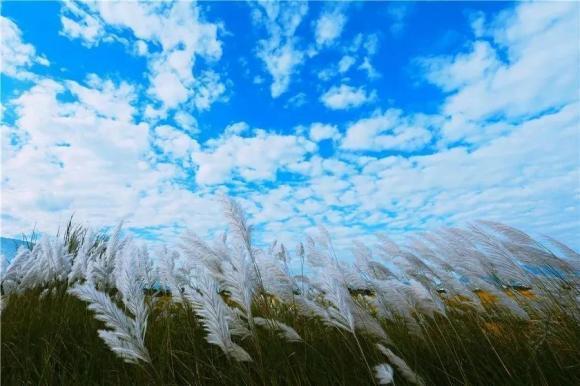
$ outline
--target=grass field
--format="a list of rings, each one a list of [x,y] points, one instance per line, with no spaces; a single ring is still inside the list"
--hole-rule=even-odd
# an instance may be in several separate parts
[[[120,385],[143,384],[172,385],[368,385],[378,384],[473,385],[580,385],[580,316],[577,253],[552,239],[542,244],[521,232],[500,224],[482,223],[464,230],[452,229],[412,238],[400,245],[381,235],[373,246],[354,243],[355,264],[347,264],[337,259],[331,237],[324,231],[290,254],[281,244],[259,251],[253,244],[249,225],[235,201],[225,203],[230,235],[208,244],[193,234],[185,235],[181,244],[174,249],[148,250],[121,236],[120,227],[109,235],[95,234],[71,223],[60,237],[36,241],[20,252],[2,273],[1,366],[2,385]],[[307,275],[295,275],[288,266],[306,266]]]

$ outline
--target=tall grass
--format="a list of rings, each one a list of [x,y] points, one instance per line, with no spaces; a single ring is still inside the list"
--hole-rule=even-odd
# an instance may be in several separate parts
[[[580,316],[578,270],[580,255],[554,239],[542,243],[517,230],[498,223],[481,222],[464,229],[447,229],[410,238],[400,245],[380,234],[375,245],[354,244],[355,265],[339,260],[331,235],[322,228],[318,236],[307,240],[294,254],[278,243],[264,251],[255,247],[250,226],[239,206],[233,201],[224,202],[231,233],[208,243],[194,234],[186,234],[176,248],[147,249],[122,236],[121,225],[109,235],[98,234],[70,222],[58,238],[45,238],[21,250],[2,274],[1,357],[2,384],[67,385],[119,384],[198,385],[370,385],[382,383],[440,385],[580,385]],[[299,267],[297,274],[289,269],[295,258]]]

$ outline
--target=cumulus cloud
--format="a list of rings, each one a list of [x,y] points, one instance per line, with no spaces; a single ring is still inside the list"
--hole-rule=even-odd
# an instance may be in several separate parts
[[[213,193],[200,188],[192,192],[174,183],[175,178],[183,177],[177,165],[190,163],[190,154],[199,148],[197,142],[181,131],[171,126],[159,126],[152,129],[135,118],[137,99],[134,86],[123,82],[114,82],[91,75],[85,82],[42,80],[9,103],[17,118],[12,126],[2,125],[2,193],[3,231],[5,235],[16,235],[30,232],[35,226],[45,232],[54,233],[74,211],[76,220],[95,227],[110,226],[125,218],[128,227],[151,230],[151,237],[163,235],[168,242],[177,235],[185,224],[203,234],[216,231],[221,225],[214,220],[219,214],[219,205],[215,202]],[[172,162],[154,162],[151,146],[157,146]],[[3,135],[10,135],[6,142]]]
[[[129,31],[136,40],[129,49],[148,58],[150,88],[150,95],[161,102],[165,109],[173,109],[191,99],[193,106],[200,110],[206,110],[224,94],[225,86],[217,73],[211,70],[204,70],[195,77],[196,58],[200,57],[209,62],[219,60],[222,54],[221,42],[218,38],[219,25],[204,21],[196,4],[187,2],[176,2],[168,4],[157,3],[113,1],[115,2],[91,2],[84,4],[77,2],[64,2],[61,18],[62,26],[62,34],[71,38],[77,38],[90,47],[105,42],[118,41],[127,45],[126,39],[118,37],[116,31],[120,30]],[[161,52],[149,52],[148,43],[161,46]]]
[[[340,73],[344,73],[348,71],[356,61],[357,60],[353,57],[349,55],[344,55],[341,59],[338,64],[338,70]]]
[[[201,111],[208,110],[212,104],[221,99],[223,99],[226,90],[225,86],[221,81],[219,74],[211,70],[209,70],[202,73],[194,84],[195,94],[194,92],[193,103],[196,108]]]
[[[125,84],[114,84],[95,78],[88,81],[98,88],[71,82],[61,83],[45,79],[11,102],[18,117],[15,123],[15,133],[23,143],[12,152],[11,158],[3,160],[3,213],[14,219],[10,230],[28,232],[36,221],[46,231],[52,231],[58,225],[48,213],[73,208],[82,216],[89,215],[96,226],[114,220],[110,217],[120,217],[136,209],[141,191],[155,190],[171,170],[154,170],[143,160],[148,148],[147,125],[134,123],[131,118],[134,100],[131,87]],[[60,95],[66,92],[71,94],[72,100],[65,102],[60,101]]]
[[[276,133],[252,128],[252,117],[232,118],[220,137],[204,141],[195,114],[227,96],[227,84],[211,65],[221,57],[220,26],[204,20],[195,4],[66,3],[63,13],[63,33],[91,47],[109,41],[127,45],[128,52],[146,57],[149,83],[143,89],[130,83],[90,74],[85,81],[39,79],[30,90],[24,90],[6,104],[15,122],[2,122],[2,167],[3,224],[10,235],[31,230],[33,223],[50,232],[73,211],[96,226],[109,225],[127,215],[131,225],[168,237],[185,224],[201,232],[220,226],[213,194],[228,193],[238,198],[261,230],[276,232],[275,238],[294,241],[317,224],[326,224],[340,246],[354,237],[367,237],[371,227],[392,232],[424,229],[481,218],[489,218],[574,241],[580,230],[578,173],[578,51],[569,37],[577,28],[578,10],[568,4],[521,3],[498,16],[473,22],[474,41],[465,43],[461,52],[441,57],[423,58],[419,62],[426,79],[444,93],[439,110],[430,115],[390,108],[333,123],[328,117],[339,113],[323,110],[320,123],[303,122],[302,128],[291,135],[281,126]],[[253,20],[267,32],[255,51],[272,77],[271,96],[284,94],[307,54],[295,34],[306,12],[307,4],[253,3]],[[358,35],[342,47],[333,69],[335,77],[357,68],[371,75],[379,41],[377,35]],[[338,83],[320,98],[331,109],[355,108],[374,99],[374,92]],[[26,47],[16,65],[19,71],[31,69],[37,55]],[[318,153],[318,141],[332,140],[340,144],[327,159]],[[141,104],[147,89],[155,103]],[[185,179],[196,180],[195,191],[184,184]],[[18,41],[27,47],[17,29]]]
[[[327,124],[318,123],[314,123],[310,125],[309,135],[310,139],[315,142],[319,142],[323,140],[329,139],[336,140],[340,138],[340,134],[336,126]]]
[[[192,139],[191,137],[169,125],[162,125],[155,128],[154,133],[154,139],[153,144],[160,148],[163,153],[164,154],[178,161],[187,163],[188,165],[190,156],[193,151],[199,150],[199,145],[196,140]]]
[[[62,26],[62,35],[71,39],[80,39],[83,45],[88,47],[92,47],[100,43],[100,41],[106,39],[104,22],[99,17],[91,15],[91,12],[87,10],[87,5],[77,2],[67,2],[62,9],[60,18]],[[109,36],[109,41],[112,39]]]
[[[335,42],[340,36],[346,23],[347,19],[339,7],[338,7],[331,11],[324,11],[320,16],[316,22],[315,31],[315,38],[317,46],[322,46],[329,45]]]
[[[437,153],[411,156],[357,157],[337,165],[323,165],[327,161],[316,157],[300,162],[294,169],[310,177],[305,183],[272,192],[272,201],[281,200],[282,206],[259,204],[269,200],[270,191],[249,193],[244,196],[258,207],[248,206],[264,226],[272,221],[289,221],[304,216],[313,223],[324,223],[340,243],[347,243],[351,237],[365,237],[367,226],[379,226],[383,229],[396,234],[410,230],[421,230],[444,225],[457,225],[480,218],[494,219],[532,231],[539,231],[557,235],[566,240],[573,240],[580,228],[576,198],[579,193],[576,182],[580,176],[576,165],[578,154],[576,125],[580,116],[574,105],[569,105],[558,111],[517,124],[508,135],[499,137],[474,151],[464,146],[443,150]],[[289,225],[284,229],[288,236],[304,231],[306,225],[299,221],[294,228]],[[264,207],[268,212],[263,216],[259,213]]]
[[[440,57],[423,60],[427,79],[445,91],[449,92],[456,91],[461,88],[480,80],[486,74],[494,74],[502,65],[490,43],[483,41],[477,41],[472,44],[470,52],[464,53],[460,53],[453,57]]]
[[[575,240],[580,228],[577,204],[579,172],[577,165],[579,154],[577,125],[580,120],[576,96],[571,95],[578,85],[578,52],[566,36],[580,28],[570,22],[578,16],[578,10],[567,4],[526,4],[519,5],[478,28],[478,36],[493,36],[493,41],[474,41],[465,52],[432,63],[430,80],[448,94],[442,105],[442,116],[413,115],[393,108],[348,124],[342,144],[343,150],[422,150],[420,154],[408,156],[395,152],[388,156],[349,155],[341,152],[337,156],[355,169],[341,178],[327,178],[340,168],[323,169],[321,160],[313,159],[296,164],[296,169],[311,177],[308,183],[285,195],[301,209],[316,208],[315,202],[336,212],[323,216],[314,209],[311,220],[325,223],[338,238],[362,236],[361,228],[372,225],[395,233],[463,223],[478,218],[488,218],[508,223],[527,230],[555,235],[567,241]],[[468,143],[447,148],[431,149],[424,146],[440,134],[444,138],[467,139]],[[548,57],[560,59],[550,67]],[[555,78],[558,72],[567,84]]]
[[[30,79],[33,75],[27,70],[35,63],[45,66],[50,64],[46,58],[37,55],[35,48],[30,44],[23,42],[22,37],[22,33],[17,25],[11,20],[0,15],[0,23],[1,41],[0,54],[2,61],[0,70],[4,74],[11,77],[19,79]]]
[[[412,7],[412,3],[393,3],[388,6],[387,14],[391,22],[390,27],[390,31],[392,35],[397,36],[402,34],[406,26],[407,17],[410,12]]]
[[[292,76],[296,71],[298,66],[304,61],[305,52],[297,47],[298,43],[295,32],[308,10],[308,4],[304,2],[260,2],[256,4],[252,3],[254,23],[262,27],[266,30],[268,37],[259,41],[257,55],[263,62],[272,79],[271,89],[271,97],[276,98],[285,93],[289,86]]]
[[[197,119],[190,114],[184,111],[177,111],[174,115],[174,119],[177,124],[185,131],[191,135],[198,134],[200,131],[198,125]]]
[[[369,93],[362,87],[357,88],[344,84],[332,87],[319,98],[325,106],[331,109],[335,110],[348,109],[357,107],[375,100],[376,94],[374,91]]]
[[[291,163],[301,160],[306,154],[315,151],[316,145],[300,136],[271,134],[261,130],[256,130],[253,137],[242,137],[238,135],[225,136],[207,143],[204,149],[193,153],[192,158],[197,167],[196,183],[210,185],[231,182],[232,177],[239,176],[248,181],[274,180],[278,170],[283,170]]]
[[[351,124],[347,129],[345,137],[342,143],[343,149],[356,150],[368,150],[372,151],[391,150],[411,151],[421,148],[431,140],[432,135],[429,128],[434,123],[433,118],[421,115],[413,116],[405,116],[401,110],[394,109],[390,109],[382,113],[378,111],[368,118],[364,118]]]
[[[502,119],[506,122],[517,121],[566,104],[578,99],[577,91],[580,86],[580,73],[575,69],[580,61],[580,53],[570,34],[580,34],[578,22],[580,10],[571,3],[527,3],[505,11],[492,22],[486,25],[482,19],[477,25],[477,36],[491,36],[491,41],[477,40],[472,43],[468,51],[451,56],[422,59],[422,63],[428,80],[450,93],[441,110],[450,119],[443,129],[445,143],[461,140],[474,141],[491,136],[477,132],[488,118]],[[489,126],[493,131],[498,127]]]
[[[365,196],[351,197],[396,213],[402,227],[415,227],[418,219],[436,219],[440,224],[444,222],[454,224],[478,218],[492,218],[526,228],[535,227],[545,232],[559,233],[564,229],[568,237],[580,228],[574,201],[578,193],[574,183],[580,176],[575,164],[578,156],[577,137],[574,126],[580,117],[577,109],[570,105],[560,111],[527,121],[516,126],[510,135],[499,137],[474,151],[458,147],[430,155],[414,156],[409,158],[393,157],[371,161],[364,166],[363,174],[375,177],[376,189]],[[561,208],[567,208],[564,214]]]
[[[239,122],[233,123],[227,126],[224,130],[224,137],[228,137],[234,135],[239,135],[244,134],[250,130],[250,126],[245,122],[241,121]]]

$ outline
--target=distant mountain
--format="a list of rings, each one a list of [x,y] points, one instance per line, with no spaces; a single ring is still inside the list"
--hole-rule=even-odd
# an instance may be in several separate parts
[[[10,238],[0,237],[0,253],[5,256],[8,261],[11,261],[14,256],[15,256],[17,251],[19,247],[25,245],[25,242],[21,240],[15,239]]]

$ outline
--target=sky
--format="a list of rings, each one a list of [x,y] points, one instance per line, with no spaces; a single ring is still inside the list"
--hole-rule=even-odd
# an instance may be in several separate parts
[[[187,228],[208,237],[225,228],[219,200],[226,195],[235,198],[249,214],[258,244],[281,240],[291,246],[323,224],[340,246],[355,240],[370,241],[373,233],[385,232],[395,237],[445,226],[460,226],[477,219],[497,220],[537,235],[549,235],[580,248],[580,92],[580,7],[578,3],[443,2],[439,3],[381,2],[199,2],[70,2],[1,2],[2,235],[11,237],[37,230],[54,234],[73,213],[76,220],[100,230],[124,220],[127,229],[145,240],[172,242]]]

